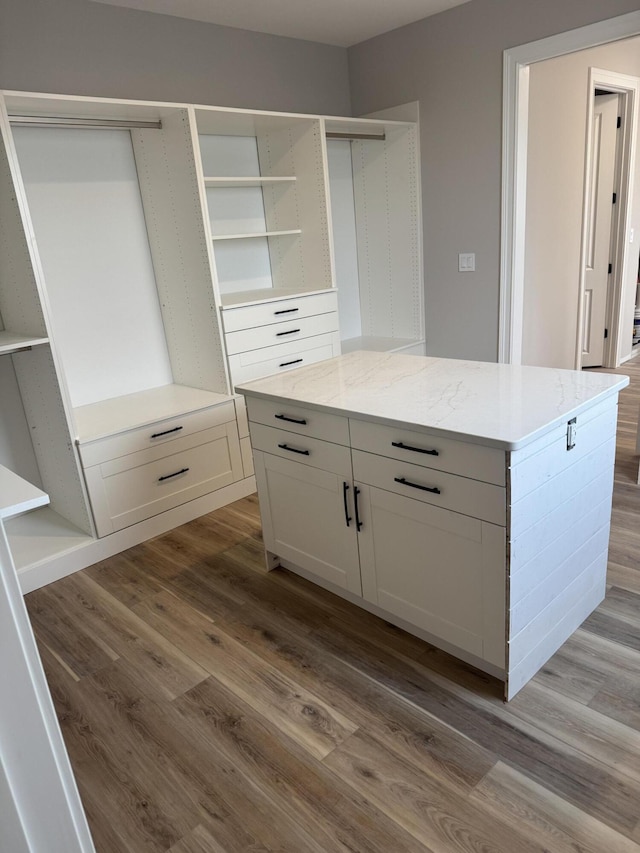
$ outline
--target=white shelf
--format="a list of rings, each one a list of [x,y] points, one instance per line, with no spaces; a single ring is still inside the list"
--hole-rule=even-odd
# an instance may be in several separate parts
[[[73,410],[77,431],[76,439],[80,444],[167,419],[221,404],[233,399],[234,397],[176,384],[172,384],[102,401],[77,408]]]
[[[246,306],[254,304],[259,304],[282,300],[282,299],[308,296],[328,292],[326,291],[334,292],[335,289],[331,288],[308,290],[276,288],[260,288],[262,289],[249,290],[232,293],[221,294],[221,310],[231,309],[240,306]]]
[[[44,507],[7,520],[5,526],[14,563],[18,572],[82,547],[94,541],[93,537],[85,533],[60,516],[49,507]]]
[[[47,494],[5,467],[0,465],[0,519],[7,519],[46,505],[49,501]]]
[[[424,343],[424,341],[415,339],[407,339],[384,337],[364,336],[343,340],[341,344],[342,353],[344,354],[361,350],[375,352],[400,352],[405,349]]]
[[[35,337],[16,334],[9,331],[0,331],[0,355],[7,354],[35,346],[47,344],[49,342],[47,337]]]
[[[281,183],[283,184],[295,182],[296,176],[269,177],[257,176],[235,177],[204,177],[205,187],[212,188],[254,187],[268,186]]]
[[[292,230],[272,231],[236,234],[212,235],[212,241],[230,240],[259,238],[264,237],[274,237],[294,235],[298,235],[302,233],[301,229],[290,229]]]

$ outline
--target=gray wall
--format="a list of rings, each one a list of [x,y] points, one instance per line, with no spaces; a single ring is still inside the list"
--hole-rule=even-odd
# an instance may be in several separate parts
[[[346,49],[293,39],[272,36],[81,0],[0,0],[0,88],[98,96],[172,101],[327,114],[351,114]]]
[[[420,101],[428,354],[496,360],[498,339],[501,154],[502,56],[505,49],[639,9],[638,0],[476,0],[391,32],[349,49],[352,107],[356,115],[415,100]],[[476,273],[457,273],[457,252],[476,252]]]

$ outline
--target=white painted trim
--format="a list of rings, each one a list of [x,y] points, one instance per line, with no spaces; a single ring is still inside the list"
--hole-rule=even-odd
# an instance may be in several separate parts
[[[528,132],[528,66],[533,63],[634,36],[640,35],[640,11],[616,17],[505,51],[503,62],[503,127],[500,304],[498,359],[502,362],[520,363],[522,352],[522,309],[524,294],[524,234],[526,211],[526,143]]]
[[[23,594],[30,592],[168,531],[178,526],[256,492],[255,477],[249,477],[230,485],[100,539],[89,540],[86,544],[52,559],[23,569],[17,574]]]
[[[637,110],[638,94],[640,90],[640,78],[597,68],[589,67],[584,176],[584,190],[582,216],[577,325],[574,369],[582,369],[583,331],[583,317],[587,248],[587,212],[590,206],[590,182],[588,178],[592,164],[592,132],[594,116],[594,89],[600,87],[608,89],[622,96],[624,103],[622,111],[624,119],[622,145],[616,178],[619,182],[619,205],[612,232],[613,256],[613,269],[612,290],[607,299],[607,324],[611,332],[608,340],[605,344],[604,367],[617,368],[622,321],[621,312],[623,298],[622,287],[626,276],[629,253],[627,249],[627,235],[631,214],[632,194],[629,190],[633,187],[635,168]]]

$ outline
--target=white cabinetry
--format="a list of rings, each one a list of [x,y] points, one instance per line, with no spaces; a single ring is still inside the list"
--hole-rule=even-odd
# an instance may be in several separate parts
[[[317,423],[332,416],[284,404],[278,408],[248,397],[248,407],[266,550],[304,570],[316,581],[345,589],[428,635],[463,651],[502,671],[505,663],[505,487],[472,479],[481,471],[467,466],[467,477],[398,460],[396,456],[434,454],[437,461],[442,450],[439,439],[421,435],[418,444],[408,445],[408,432],[344,417]],[[480,456],[486,451],[504,481],[504,452],[445,440],[446,452],[452,459]],[[375,454],[356,449],[361,430],[376,449]],[[282,428],[266,425],[280,421]]]
[[[505,681],[505,698],[512,698],[604,597],[612,491],[618,390],[627,383],[626,377],[362,352],[343,356],[322,367],[310,367],[240,386],[246,396],[269,569],[279,565],[296,571]]]

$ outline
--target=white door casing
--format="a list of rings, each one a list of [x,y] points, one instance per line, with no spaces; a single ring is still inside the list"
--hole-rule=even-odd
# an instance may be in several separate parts
[[[616,165],[618,104],[619,98],[617,94],[595,96],[591,129],[591,152],[585,191],[585,254],[582,324],[582,367],[595,367],[603,364],[608,288],[610,276],[609,265],[613,262],[612,245],[612,231]]]

